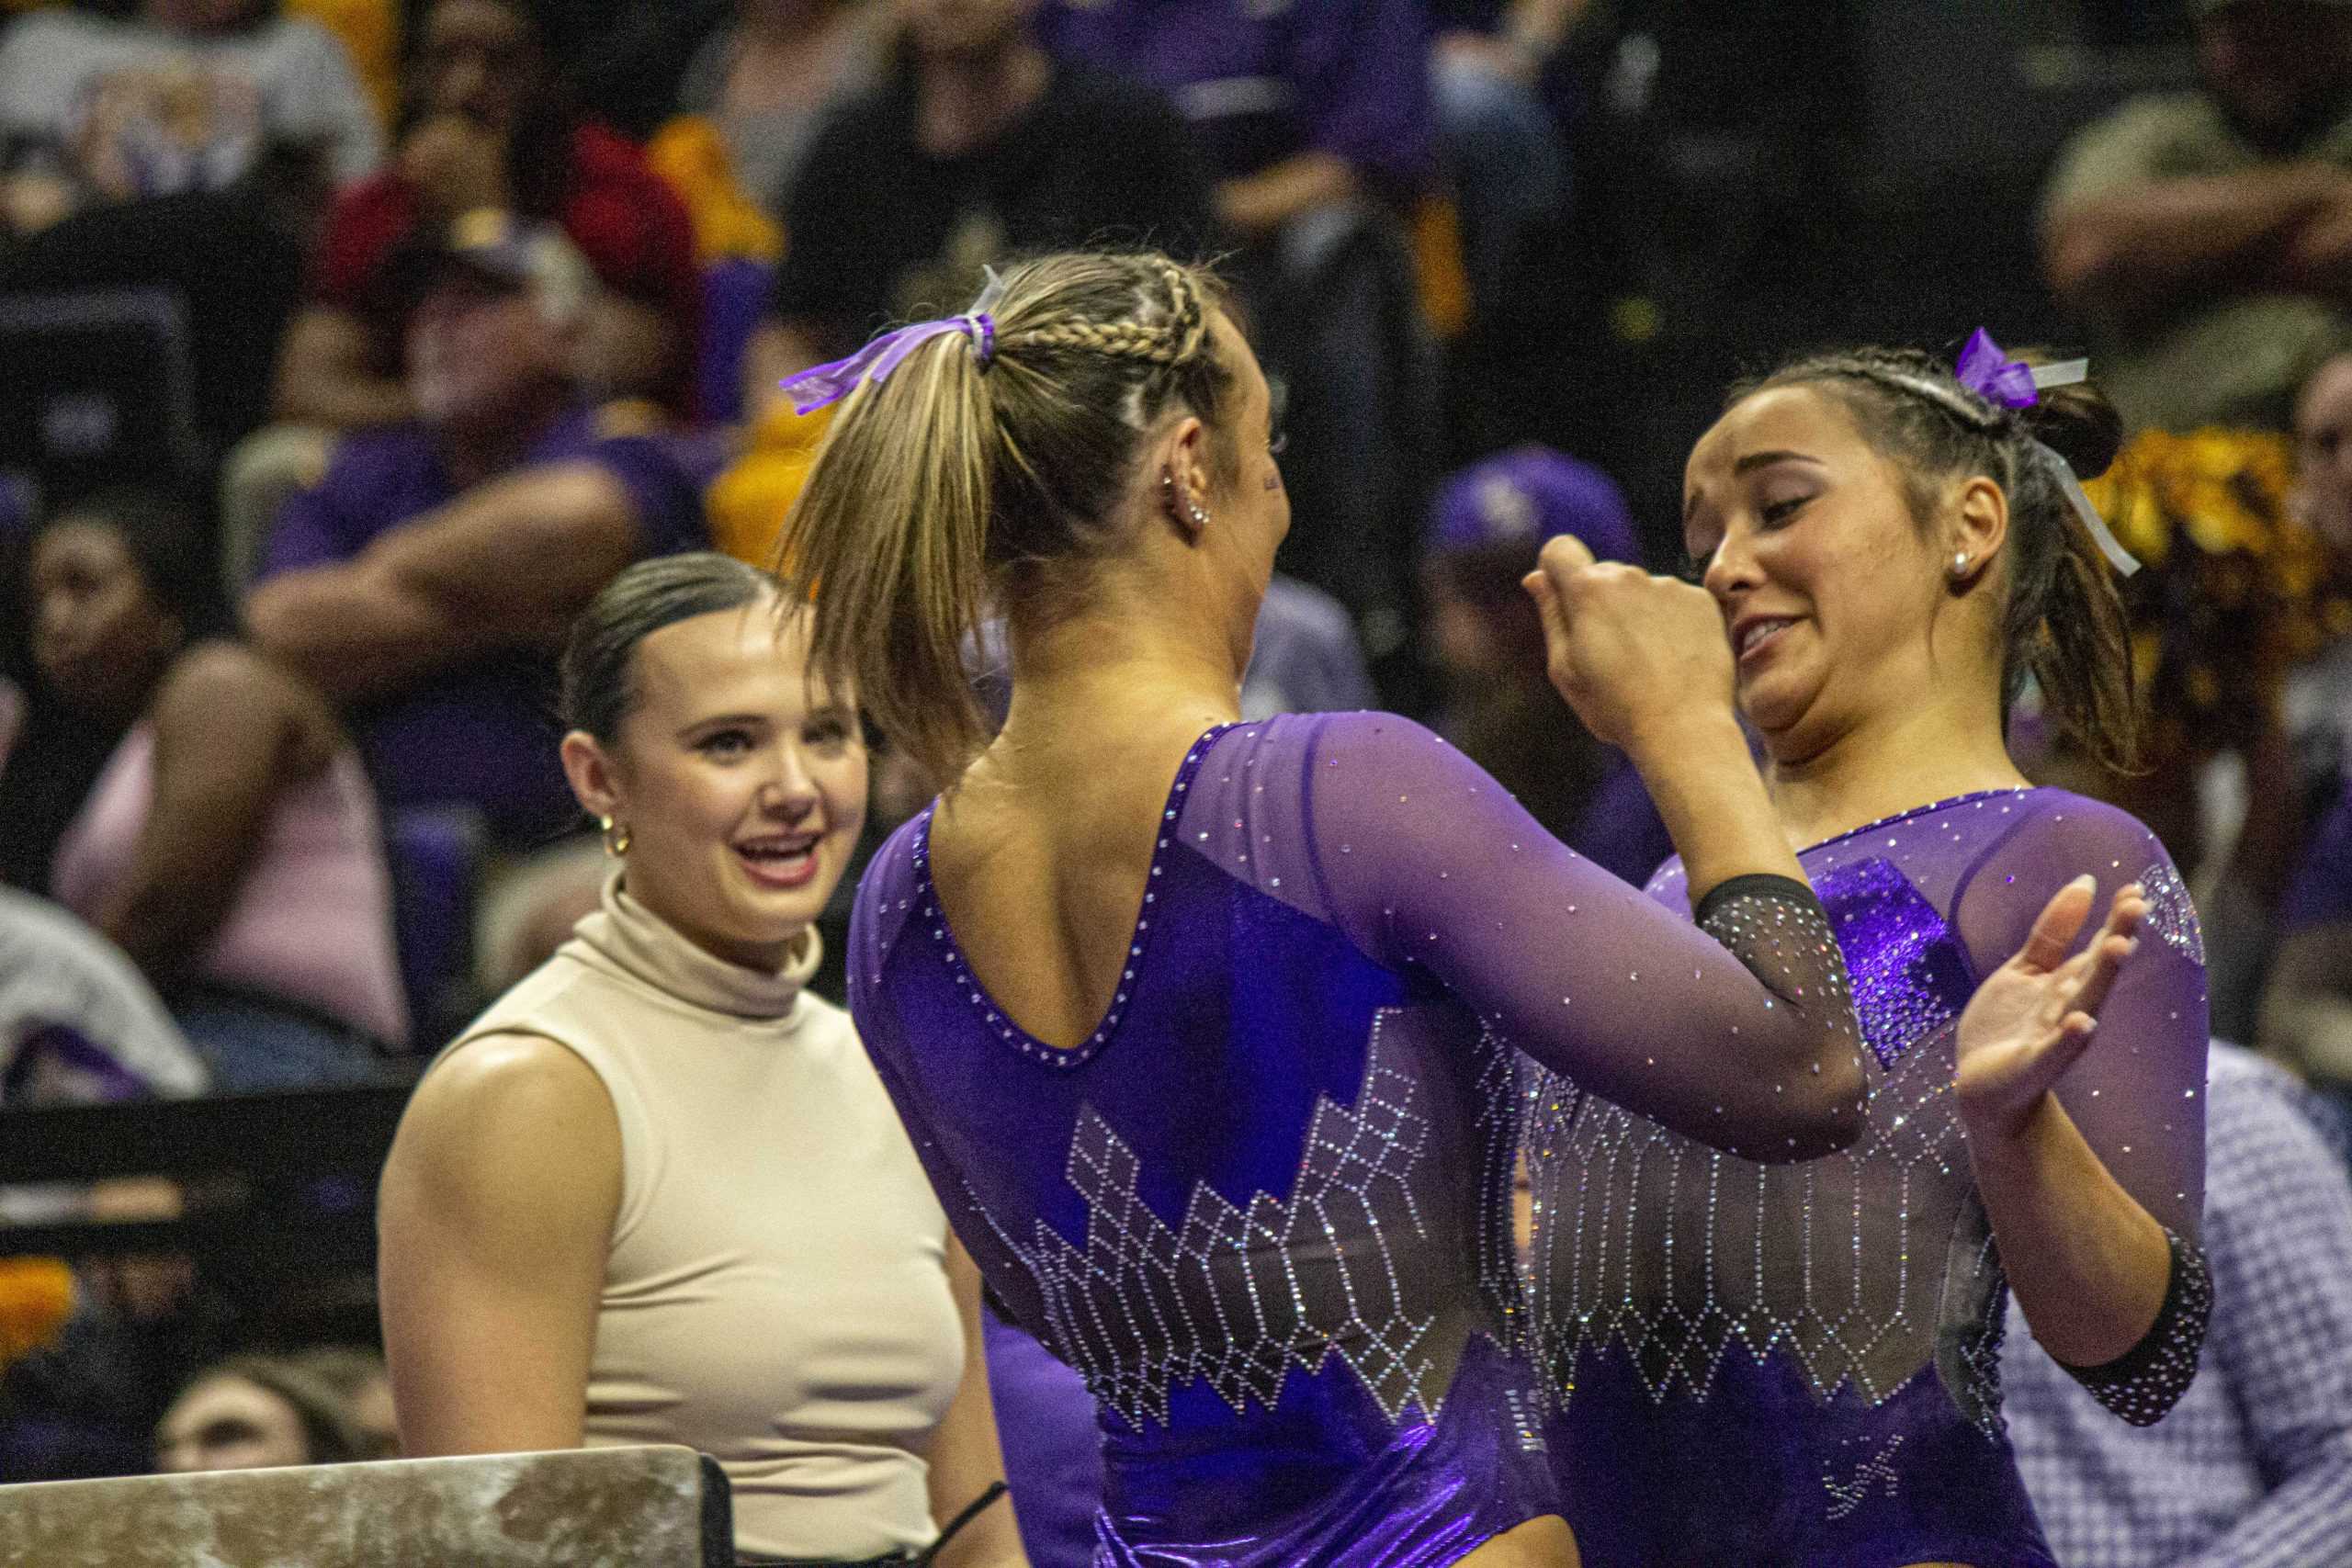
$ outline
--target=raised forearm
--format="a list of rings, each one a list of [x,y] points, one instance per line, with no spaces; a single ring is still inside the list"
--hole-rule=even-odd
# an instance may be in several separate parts
[[[364,557],[358,561],[286,573],[262,585],[248,601],[245,621],[254,642],[286,667],[307,679],[334,701],[347,703],[394,693],[484,649],[486,626],[479,619],[454,614],[405,586]]]
[[[2074,309],[2143,313],[2163,309],[2191,289],[2233,278],[2259,281],[2286,257],[2297,230],[2345,192],[2345,176],[2315,166],[2298,165],[2228,175],[2167,180],[2087,201],[2059,213],[2051,222],[2044,251],[2050,282],[2062,299]]]
[[[630,562],[636,545],[635,514],[627,496],[609,471],[591,464],[576,464],[531,471],[479,487],[447,506],[381,536],[362,558],[406,597],[421,601],[439,615],[488,617],[503,629],[494,640],[508,646],[534,645],[560,631],[603,584]]]
[[[1747,1079],[1740,1089],[1748,1134],[1736,1151],[1760,1160],[1812,1158],[1848,1145],[1860,1134],[1866,1080],[1838,964],[1815,973],[1806,958],[1772,952],[1781,942],[1807,948],[1804,922],[1820,919],[1817,909],[1783,927],[1778,919],[1754,920],[1759,905],[1752,895],[1736,888],[1730,903],[1710,913],[1708,895],[1742,877],[1766,876],[1807,881],[1747,751],[1745,737],[1727,712],[1715,711],[1700,717],[1672,715],[1663,728],[1634,731],[1626,746],[1683,861],[1688,888],[1702,927],[1787,1003],[1777,1015],[1777,1027],[1755,1028],[1736,1043]],[[1820,952],[1833,953],[1826,928],[1815,925]],[[1721,1145],[1721,1130],[1711,1126],[1697,1135]]]
[[[259,854],[283,790],[313,773],[326,761],[331,726],[314,695],[299,692],[283,673],[232,644],[209,644],[183,656],[151,706],[153,783],[149,807],[129,863],[93,921],[160,985],[194,965],[230,913]]]
[[[1672,715],[1656,727],[1629,738],[1626,747],[1684,863],[1688,884],[1695,897],[1737,875],[1777,874],[1803,882],[1804,876],[1766,793],[1739,728],[1727,711],[1709,711],[1700,716]]]
[[[2010,1286],[2041,1346],[2064,1365],[2083,1369],[2103,1366],[2135,1348],[2154,1325],[2170,1282],[2171,1253],[2163,1227],[2117,1182],[2053,1095],[2047,1094],[2017,1129],[1967,1128],[1968,1152]]]
[[[193,967],[226,918],[259,844],[261,821],[232,822],[221,818],[207,818],[199,839],[172,842],[145,834],[121,884],[96,913],[92,924],[126,953],[160,989]]]

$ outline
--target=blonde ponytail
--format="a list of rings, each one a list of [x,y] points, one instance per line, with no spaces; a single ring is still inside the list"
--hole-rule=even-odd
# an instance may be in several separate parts
[[[781,534],[778,571],[813,601],[810,671],[829,682],[850,682],[879,729],[941,785],[956,777],[987,739],[963,659],[1008,570],[1052,566],[1113,549],[1138,444],[1170,408],[1185,408],[1214,427],[1232,376],[1214,352],[1209,313],[1219,299],[1208,275],[1153,254],[1067,254],[1007,267],[993,310],[993,341],[984,360],[967,334],[944,331],[918,343],[885,378],[858,385],[835,418]]]
[[[935,778],[950,778],[985,739],[962,659],[965,644],[984,615],[994,419],[978,367],[964,338],[949,335],[920,344],[886,381],[860,386],[826,434],[809,480],[787,517],[779,546],[779,570],[814,599],[809,668],[839,690],[845,682],[879,728]]]

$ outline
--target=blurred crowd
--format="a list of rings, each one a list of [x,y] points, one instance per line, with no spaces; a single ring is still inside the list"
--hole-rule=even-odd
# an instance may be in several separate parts
[[[1837,336],[1949,349],[1975,326],[2085,351],[2134,434],[2093,497],[2143,569],[2125,585],[2152,720],[2149,770],[2119,776],[2050,743],[2037,775],[2119,802],[2155,827],[2194,886],[2211,948],[2215,1026],[2338,1099],[2352,1095],[2352,6],[2308,0],[2049,6],[1717,7],[1562,0],[136,0],[10,5],[0,41],[0,1106],[407,1081],[481,1005],[537,965],[596,905],[606,859],[558,762],[555,661],[574,617],[635,561],[705,548],[763,566],[825,431],[778,383],[897,322],[962,311],[1008,255],[1100,244],[1216,258],[1275,385],[1294,515],[1244,689],[1250,714],[1383,705],[1429,718],[1579,851],[1638,883],[1670,850],[1634,774],[1554,696],[1523,577],[1551,536],[1672,572],[1680,457],[1741,362]],[[150,1291],[0,1269],[0,1480],[368,1457],[390,1450],[380,1366],[346,1348],[256,1355],[187,1278]],[[876,755],[869,843],[930,793],[908,762]],[[852,875],[830,909],[819,993],[836,996]],[[1956,114],[1924,78],[1958,74],[1986,102]]]

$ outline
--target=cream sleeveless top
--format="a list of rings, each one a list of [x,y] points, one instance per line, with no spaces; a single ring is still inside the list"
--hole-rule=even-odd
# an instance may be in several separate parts
[[[623,892],[615,874],[602,903],[549,961],[501,998],[444,1055],[488,1035],[540,1035],[571,1049],[599,1075],[611,1099],[620,1132],[624,1172],[586,1394],[586,1447],[678,1442],[713,1455],[732,1483],[737,1550],[765,1557],[858,1559],[925,1547],[934,1539],[924,1454],[958,1387],[965,1349],[944,1269],[946,1221],[846,1012],[801,989],[818,962],[814,930],[783,974],[752,972],[698,949]]]

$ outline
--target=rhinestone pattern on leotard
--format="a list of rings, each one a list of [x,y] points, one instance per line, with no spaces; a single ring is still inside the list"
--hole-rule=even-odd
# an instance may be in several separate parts
[[[1529,1153],[1540,1208],[1532,1276],[1536,1337],[1560,1393],[1573,1398],[1574,1365],[1583,1354],[1623,1353],[1654,1399],[1706,1395],[1727,1355],[1789,1355],[1824,1404],[1846,1383],[1874,1404],[1932,1364],[1962,1416],[1988,1432],[1998,1419],[1997,1356],[2005,1280],[1970,1168],[1951,1089],[1957,1017],[1975,984],[1966,948],[1911,876],[1936,857],[1965,864],[2029,813],[2026,792],[2001,792],[1942,804],[1851,833],[1805,859],[1846,954],[1864,1036],[1881,1067],[1862,1138],[1851,1149],[1798,1165],[1761,1166],[1703,1147],[1544,1074],[1531,1074]],[[2176,954],[2202,962],[2194,913],[2170,864],[2159,857],[2136,874],[2150,898],[2149,931]],[[1860,1498],[1859,1453],[1831,1485],[1833,1495]],[[2130,1394],[2141,1405],[2177,1397],[2181,1382]],[[2109,889],[2126,878],[2121,859],[2098,868]],[[2110,1161],[2133,1155],[2129,1142],[2107,1152]]]
[[[1431,1129],[1422,1089],[1389,1037],[1411,1020],[1394,1009],[1375,1015],[1363,1082],[1350,1105],[1321,1100],[1306,1131],[1300,1165],[1287,1200],[1261,1190],[1238,1206],[1203,1182],[1194,1185],[1181,1224],[1171,1229],[1137,1194],[1140,1168],[1134,1151],[1098,1113],[1082,1111],[1069,1153],[1067,1178],[1087,1202],[1087,1233],[1076,1243],[1040,1220],[1025,1238],[987,1221],[1035,1280],[1044,1307],[1047,1347],[1080,1371],[1097,1398],[1133,1425],[1167,1420],[1170,1390],[1202,1381],[1237,1411],[1272,1404],[1293,1369],[1317,1372],[1336,1353],[1393,1421],[1409,1405],[1435,1417],[1469,1334],[1497,1320],[1487,1312],[1453,1310],[1423,1275],[1445,1250],[1431,1230],[1423,1189],[1444,1176],[1430,1164]],[[1510,1337],[1516,1292],[1500,1231],[1499,1196],[1508,1191],[1509,1141],[1498,1136],[1483,1140],[1501,1173],[1482,1182],[1490,1201],[1478,1247],[1491,1303],[1504,1303],[1498,1339]],[[1508,1113],[1510,1054],[1491,1039],[1479,1045],[1484,1101],[1497,1119]]]
[[[1380,715],[1318,715],[1243,726],[1193,747],[1159,811],[1140,908],[1091,1034],[1030,1037],[974,971],[932,883],[927,816],[886,844],[861,888],[852,961],[860,1029],[956,1226],[1008,1315],[1075,1366],[1102,1400],[1106,1488],[1102,1545],[1119,1560],[1434,1566],[1556,1506],[1539,1382],[1513,1351],[1525,1338],[1508,1223],[1517,1105],[1506,1038],[1553,1062],[1600,1065],[1599,1080],[1655,1090],[1679,1124],[1714,1122],[1773,1152],[1837,1138],[1810,1066],[1833,1077],[1852,1116],[1847,1064],[1861,1049],[1842,1012],[1843,967],[1815,900],[1799,888],[1729,907],[1724,935],[1690,929],[1545,836],[1495,784],[1435,735]],[[1748,1047],[1775,1066],[1764,1076],[1721,1069]]]
[[[2167,1414],[2194,1376],[2212,1307],[2213,1294],[2210,1267],[2203,1251],[2167,1229],[2172,1263],[2165,1299],[2148,1336],[2121,1359],[2103,1368],[2068,1370],[2100,1403],[2125,1421],[2135,1426],[2149,1426]]]
[[[2167,862],[2157,862],[2142,872],[2138,878],[2150,905],[2146,928],[2160,940],[2201,966],[2207,959],[2190,895],[2177,871]]]

